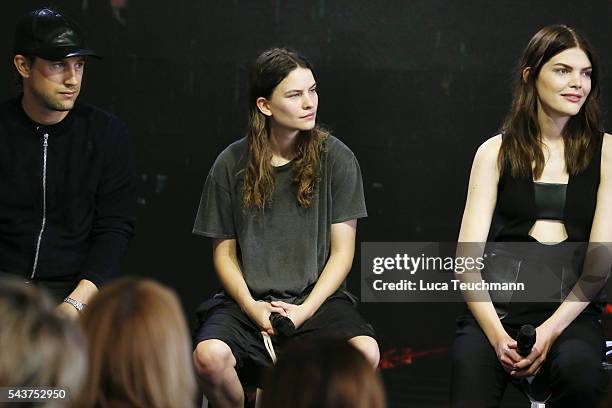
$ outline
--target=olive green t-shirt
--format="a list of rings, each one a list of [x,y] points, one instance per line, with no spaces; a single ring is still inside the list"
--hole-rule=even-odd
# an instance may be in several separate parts
[[[259,300],[283,299],[289,302],[301,302],[317,280],[330,255],[331,224],[367,216],[360,168],[352,151],[337,138],[329,135],[321,161],[321,177],[310,206],[302,209],[297,202],[297,188],[292,179],[292,162],[274,169],[275,186],[271,204],[262,210],[242,208],[242,197],[243,174],[248,154],[248,141],[246,137],[233,143],[218,156],[206,179],[193,230],[197,234],[220,239],[236,239],[241,270],[252,296]]]

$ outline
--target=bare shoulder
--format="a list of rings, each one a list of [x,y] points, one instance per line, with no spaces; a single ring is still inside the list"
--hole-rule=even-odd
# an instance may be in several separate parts
[[[488,139],[483,143],[479,147],[476,153],[474,162],[493,164],[498,162],[497,161],[502,142],[502,138],[501,133]]]
[[[602,142],[601,172],[602,176],[608,179],[612,179],[612,135],[604,132],[603,143]]]
[[[603,158],[607,159],[611,159],[612,157],[612,135],[607,133],[604,133],[602,147],[602,154]]]

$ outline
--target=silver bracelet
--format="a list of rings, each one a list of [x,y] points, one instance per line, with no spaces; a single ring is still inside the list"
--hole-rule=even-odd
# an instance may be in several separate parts
[[[67,303],[71,305],[76,308],[77,311],[80,312],[85,308],[86,304],[80,302],[76,300],[69,297],[67,297],[62,301],[65,303]]]

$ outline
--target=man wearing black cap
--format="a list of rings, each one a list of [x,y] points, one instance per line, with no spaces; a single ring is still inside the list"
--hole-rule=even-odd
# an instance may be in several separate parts
[[[99,287],[118,273],[119,259],[133,233],[133,165],[126,126],[115,117],[92,106],[77,102],[87,57],[97,57],[96,53],[86,47],[79,26],[55,10],[44,8],[28,13],[18,22],[14,44],[14,63],[23,91],[21,95],[0,105],[0,277],[16,277],[45,287],[61,302],[57,309],[75,318]]]

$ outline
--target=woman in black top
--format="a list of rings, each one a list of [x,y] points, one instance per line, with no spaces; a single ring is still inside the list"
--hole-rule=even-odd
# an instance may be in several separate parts
[[[523,280],[543,275],[542,268],[582,268],[584,252],[579,263],[566,247],[571,242],[591,242],[581,278],[599,271],[588,267],[593,243],[612,242],[612,136],[601,132],[598,104],[599,89],[597,60],[589,44],[572,28],[562,25],[547,26],[536,33],[524,50],[516,80],[513,103],[500,134],[486,141],[477,151],[471,173],[467,200],[459,237],[459,243],[481,243],[488,241],[531,241],[519,255],[494,253],[483,272]],[[603,340],[598,313],[591,302],[594,292],[578,294],[578,287],[572,285],[562,288],[556,302],[528,299],[534,303],[513,304],[510,300],[521,294],[506,293],[497,298],[476,299],[467,294],[469,312],[460,320],[454,346],[451,398],[454,407],[498,406],[508,381],[517,382],[536,373],[547,382],[552,394],[546,406],[596,407],[606,385],[601,366]],[[512,337],[521,326],[528,323],[536,326],[536,344],[525,358],[517,353],[517,343]],[[554,259],[554,265],[542,261]]]

